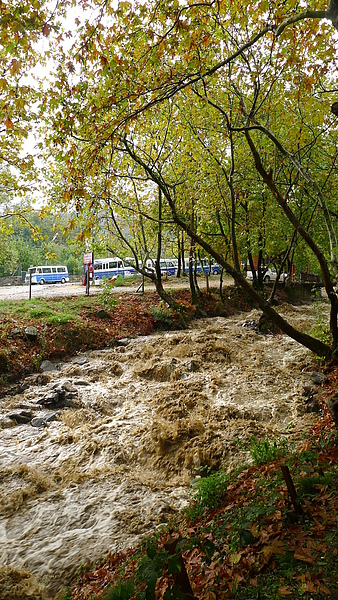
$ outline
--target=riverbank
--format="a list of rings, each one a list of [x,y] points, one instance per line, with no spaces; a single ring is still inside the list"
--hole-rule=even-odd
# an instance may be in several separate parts
[[[45,360],[55,361],[84,350],[111,347],[121,338],[147,335],[156,330],[174,329],[180,326],[178,319],[167,308],[155,292],[147,291],[142,295],[131,294],[122,290],[118,293],[103,288],[96,291],[95,295],[45,298],[33,298],[33,300],[0,301],[0,393],[9,385],[34,372],[39,372],[41,363]],[[246,296],[237,289],[229,287],[223,305],[216,294],[202,293],[200,300],[202,309],[207,317],[219,314],[232,314],[236,311],[247,310],[250,305]],[[187,290],[179,289],[172,292],[173,296],[183,306],[187,323],[194,318],[196,310],[190,304],[190,295]]]

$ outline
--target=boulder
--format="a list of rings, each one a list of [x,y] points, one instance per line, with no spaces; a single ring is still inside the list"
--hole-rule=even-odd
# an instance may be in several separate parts
[[[56,371],[58,370],[56,366],[51,362],[48,360],[43,360],[40,366],[40,371],[45,372],[51,372]]]
[[[316,385],[320,385],[326,381],[327,379],[324,373],[314,371],[310,373],[310,377],[314,384],[315,383]]]
[[[32,418],[32,415],[30,411],[22,410],[20,410],[15,412],[8,414],[8,418],[14,421],[18,424],[25,424],[30,422]]]
[[[124,347],[128,345],[130,343],[130,339],[128,338],[122,338],[118,340],[115,340],[114,345],[116,346],[120,346]]]
[[[58,419],[59,413],[53,412],[55,413],[47,413],[47,414],[36,417],[34,417],[31,421],[31,425],[34,427],[46,427],[48,423],[59,420]]]
[[[106,311],[102,309],[100,310],[99,310],[94,313],[94,317],[101,319],[110,319],[110,314]]]
[[[337,391],[331,398],[326,399],[326,404],[329,410],[336,425],[337,427],[338,425],[338,394]]]
[[[81,366],[87,364],[89,362],[87,358],[77,357],[72,361],[74,365],[75,364]]]

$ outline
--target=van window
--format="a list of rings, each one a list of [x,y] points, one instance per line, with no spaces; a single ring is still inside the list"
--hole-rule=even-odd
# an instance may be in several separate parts
[[[57,272],[56,267],[52,267],[52,272],[55,273]]]
[[[64,267],[57,267],[57,272],[60,273],[64,273],[66,272],[66,268]]]
[[[51,273],[51,268],[49,267],[42,267],[42,272],[46,274]]]

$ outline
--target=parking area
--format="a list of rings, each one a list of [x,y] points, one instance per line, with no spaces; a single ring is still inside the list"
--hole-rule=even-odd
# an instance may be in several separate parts
[[[45,298],[76,295],[85,295],[85,287],[78,283],[70,283],[64,284],[59,283],[55,284],[37,285],[32,285],[31,294],[32,298],[38,298],[45,297]],[[6,286],[0,287],[0,300],[10,300],[29,299],[29,285],[22,285],[20,286]],[[90,293],[97,293],[97,289],[94,285],[91,289]]]

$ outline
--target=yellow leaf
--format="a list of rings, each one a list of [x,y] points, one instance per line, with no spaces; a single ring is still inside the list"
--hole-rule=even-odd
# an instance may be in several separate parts
[[[316,565],[315,560],[309,556],[307,556],[299,551],[294,553],[294,558],[301,561],[311,565]]]

